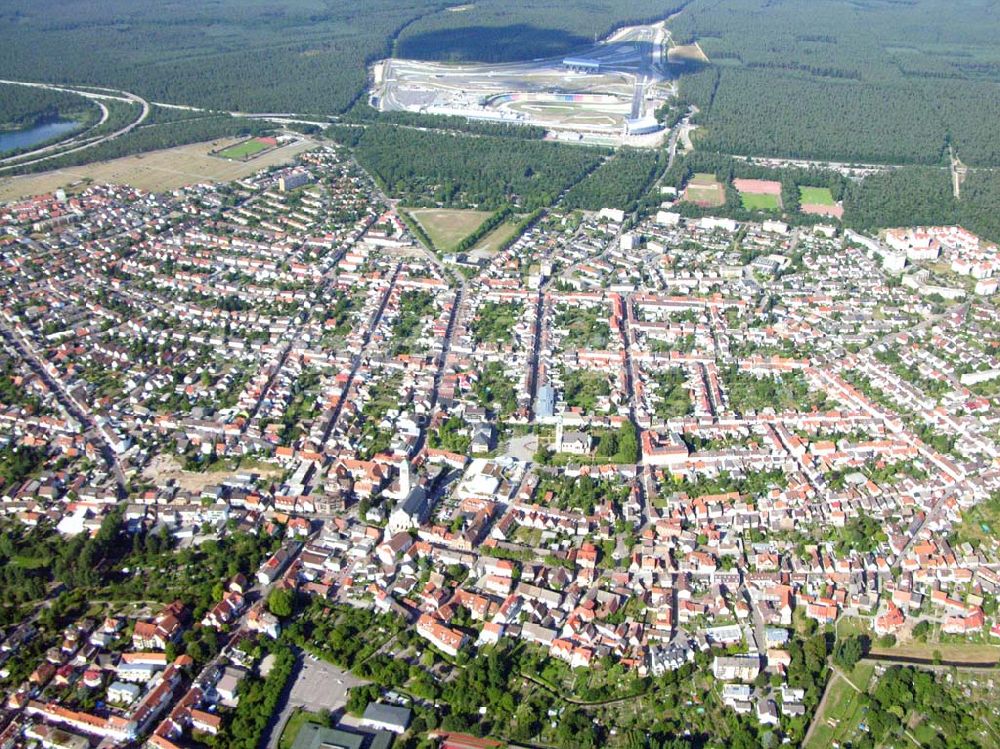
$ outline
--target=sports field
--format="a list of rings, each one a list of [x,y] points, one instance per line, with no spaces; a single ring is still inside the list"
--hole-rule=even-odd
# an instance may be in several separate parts
[[[257,138],[253,138],[234,145],[218,152],[217,155],[223,158],[238,160],[245,160],[266,150],[272,147],[272,143]]]
[[[703,173],[695,173],[684,190],[684,200],[705,207],[716,207],[725,204],[725,191],[722,185],[718,182],[713,174]]]
[[[819,187],[811,187],[799,186],[800,198],[800,203],[804,205],[820,205],[833,206],[835,203],[832,193],[829,188]]]
[[[230,146],[232,139],[223,139],[218,141],[197,143],[95,163],[21,176],[0,178],[0,200],[10,200],[50,192],[60,188],[84,189],[89,182],[127,184],[153,193],[198,183],[228,181],[248,176],[266,167],[288,163],[296,156],[313,146],[308,141],[299,141],[273,149],[248,162],[221,159],[209,154]]]
[[[778,211],[780,208],[780,202],[777,196],[766,194],[748,193],[744,192],[740,194],[742,204],[745,210],[770,211]]]
[[[455,248],[459,242],[478,228],[491,214],[483,211],[452,209],[413,209],[408,211],[418,223],[424,228],[434,245],[440,250],[449,251]]]

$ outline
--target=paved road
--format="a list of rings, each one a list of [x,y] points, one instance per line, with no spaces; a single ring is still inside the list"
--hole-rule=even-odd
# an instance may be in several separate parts
[[[19,159],[17,164],[0,167],[0,170],[15,168],[48,160],[87,149],[115,139],[130,132],[145,121],[150,114],[151,106],[147,100],[133,93],[118,89],[100,88],[96,91],[83,91],[70,87],[43,83],[14,81],[0,79],[1,84],[20,85],[58,91],[71,91],[91,99],[124,99],[139,104],[141,108],[139,117],[125,126],[109,134],[48,155],[40,155],[56,146],[47,147],[0,161],[0,164],[13,158]],[[39,154],[37,158],[24,159],[34,154]],[[106,109],[101,121],[106,120]]]

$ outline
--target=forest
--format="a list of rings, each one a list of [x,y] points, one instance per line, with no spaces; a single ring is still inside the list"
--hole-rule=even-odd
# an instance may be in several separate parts
[[[395,57],[459,61],[504,62],[567,54],[608,35],[617,26],[662,20],[685,6],[691,0],[590,0],[583,12],[567,12],[581,9],[569,0],[485,0],[468,5],[460,12],[445,12],[426,15],[409,24],[400,35],[394,53]]]
[[[496,210],[510,203],[528,211],[552,203],[564,189],[578,181],[598,165],[608,151],[549,142],[482,136],[466,136],[416,130],[377,123],[362,129],[332,128],[327,131],[334,138],[355,146],[358,162],[374,176],[386,192],[413,206],[439,205],[458,208],[469,207]]]
[[[58,119],[76,119],[82,122],[96,121],[100,114],[96,105],[84,97],[71,93],[16,85],[0,84],[0,132],[25,128]]]
[[[642,150],[623,148],[569,191],[564,200],[564,205],[569,209],[599,210],[603,208],[613,208],[632,211],[655,177],[663,162],[660,152],[652,150]]]
[[[1000,65],[995,42],[1000,36],[1000,19],[978,3],[919,0],[903,3],[837,0],[818,4],[799,0],[777,4],[760,0],[694,0],[671,24],[676,42],[699,41],[712,64],[680,79],[682,96],[699,107],[699,148],[731,153],[904,164],[940,164],[952,144],[965,164],[1000,165],[1000,148],[993,125],[1000,113]]]

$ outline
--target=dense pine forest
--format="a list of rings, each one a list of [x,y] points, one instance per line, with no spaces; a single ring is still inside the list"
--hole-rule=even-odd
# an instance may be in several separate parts
[[[568,207],[589,210],[599,210],[603,208],[614,208],[630,211],[634,209],[638,200],[644,193],[662,167],[663,160],[657,151],[625,148],[621,150],[568,192],[563,203]]]
[[[565,54],[591,44],[610,33],[616,26],[661,21],[684,7],[691,0],[591,0],[584,5],[570,0],[485,0],[464,5],[451,5],[463,9],[425,15],[407,26],[401,33],[394,53],[396,57],[441,60],[499,62],[524,60]]]
[[[362,128],[331,127],[328,134],[355,147],[358,162],[374,175],[386,192],[409,205],[441,205],[449,207],[476,207],[489,210],[511,204],[528,211],[552,203],[564,189],[575,183],[597,166],[609,151],[548,142],[487,136],[456,135],[418,130],[390,125],[378,124]]]
[[[729,153],[904,164],[940,164],[947,156],[947,146],[952,143],[965,164],[1000,165],[1000,148],[994,127],[1000,112],[1000,55],[995,41],[1000,37],[1000,18],[993,3],[974,0],[913,0],[899,3],[880,0],[788,0],[776,4],[767,0],[694,0],[670,25],[679,42],[698,41],[712,62],[708,68],[681,78],[682,95],[700,108],[699,148]]]

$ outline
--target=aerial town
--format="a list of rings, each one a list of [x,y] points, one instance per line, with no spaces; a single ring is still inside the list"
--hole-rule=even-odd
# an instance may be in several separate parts
[[[998,248],[958,226],[909,226],[863,235],[831,222],[805,226],[680,215],[674,190],[663,188],[658,209],[634,223],[621,211],[545,210],[493,252],[433,252],[416,238],[411,220],[338,145],[327,143],[246,178],[155,193],[98,183],[0,205],[0,577],[0,747],[264,748],[368,747],[637,746],[663,723],[679,736],[710,736],[696,746],[860,746],[879,716],[844,721],[822,715],[831,689],[853,699],[852,684],[906,660],[930,663],[973,704],[997,689],[995,670],[963,671],[954,664],[997,661],[1000,589],[1000,324]],[[1000,744],[989,722],[979,725],[981,746]]]

